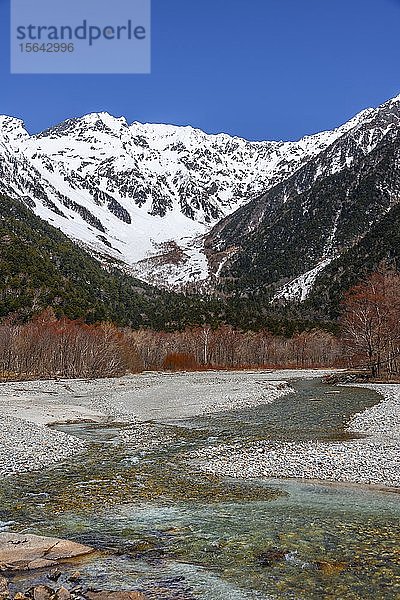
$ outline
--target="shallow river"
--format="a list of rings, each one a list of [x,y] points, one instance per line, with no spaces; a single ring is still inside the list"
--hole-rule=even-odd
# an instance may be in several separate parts
[[[269,405],[202,417],[148,424],[145,449],[141,437],[121,445],[119,435],[125,426],[83,424],[58,427],[92,442],[89,451],[61,466],[3,482],[0,494],[0,525],[13,530],[65,537],[95,546],[100,552],[78,566],[88,583],[99,589],[138,589],[155,599],[204,599],[208,600],[263,599],[400,599],[400,496],[394,493],[371,491],[360,487],[334,486],[293,481],[259,481],[221,480],[201,473],[190,462],[191,450],[227,442],[266,439],[304,440],[311,439],[332,440],[349,438],[343,429],[351,415],[379,401],[379,396],[370,390],[323,385],[317,380],[299,380],[293,383],[296,392]],[[15,587],[26,588],[26,579],[16,579]]]

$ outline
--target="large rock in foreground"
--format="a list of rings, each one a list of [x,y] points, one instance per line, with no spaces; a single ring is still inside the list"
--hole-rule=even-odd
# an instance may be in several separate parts
[[[54,566],[69,559],[89,554],[94,552],[93,548],[62,539],[25,534],[19,534],[6,532],[0,534],[0,570],[29,570],[39,568]]]

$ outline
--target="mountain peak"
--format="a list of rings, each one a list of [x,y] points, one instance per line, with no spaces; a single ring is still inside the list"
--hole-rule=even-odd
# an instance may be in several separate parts
[[[388,100],[379,106],[378,108],[381,108],[387,106],[387,105],[396,104],[400,102],[400,94],[399,94]]]
[[[104,123],[109,129],[113,131],[122,129],[120,127],[129,127],[126,119],[124,116],[116,117],[105,111],[90,113],[86,115],[81,117],[81,119],[88,123],[92,123],[100,121]]]
[[[84,244],[94,252],[124,263],[144,279],[178,287],[193,281],[206,281],[213,270],[206,257],[203,238],[220,221],[238,211],[246,211],[253,198],[264,197],[267,190],[278,189],[273,201],[289,202],[292,194],[307,191],[318,180],[347,169],[358,159],[371,153],[389,131],[397,128],[400,118],[400,95],[376,109],[366,109],[345,124],[333,130],[307,136],[298,141],[280,142],[254,142],[223,134],[211,135],[190,126],[133,123],[129,125],[124,117],[116,117],[104,111],[69,119],[37,135],[29,136],[21,120],[10,117],[0,117],[2,140],[0,151],[1,168],[0,191],[14,198],[24,198],[37,214],[60,227],[67,235]],[[257,229],[260,213],[246,223],[247,232]],[[296,186],[290,189],[285,184],[296,174]],[[221,273],[221,262],[217,262],[215,272]]]

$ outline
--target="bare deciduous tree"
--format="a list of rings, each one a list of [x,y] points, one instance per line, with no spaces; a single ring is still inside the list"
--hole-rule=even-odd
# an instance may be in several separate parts
[[[374,273],[364,282],[352,288],[345,297],[341,322],[343,340],[353,365],[357,366],[361,365],[369,368],[373,377],[379,377],[383,375],[390,377],[399,374],[400,342],[400,274],[391,272],[385,273]]]

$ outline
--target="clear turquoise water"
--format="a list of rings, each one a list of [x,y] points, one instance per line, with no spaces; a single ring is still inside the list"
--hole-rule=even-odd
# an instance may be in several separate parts
[[[245,598],[333,599],[400,599],[400,495],[352,487],[320,485],[293,481],[220,481],[194,471],[188,460],[191,449],[227,442],[261,439],[344,439],[344,427],[350,415],[380,400],[375,393],[357,388],[337,388],[309,380],[295,383],[296,393],[263,407],[200,418],[153,425],[155,437],[166,432],[172,437],[159,447],[145,451],[136,444],[121,448],[117,442],[118,428],[84,425],[63,427],[93,442],[89,451],[65,465],[5,482],[1,492],[0,521],[14,521],[13,529],[66,537],[94,545],[102,554],[80,566],[88,582],[100,589],[142,589],[152,598],[230,600]]]

